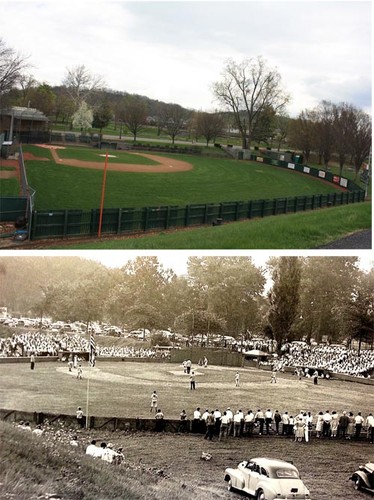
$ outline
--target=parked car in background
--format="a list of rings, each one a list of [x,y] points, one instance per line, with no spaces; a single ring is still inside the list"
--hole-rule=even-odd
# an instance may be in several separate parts
[[[301,479],[298,469],[292,464],[286,461],[266,458],[253,458],[252,460],[240,462],[237,468],[226,468],[224,478],[228,483],[228,489],[231,490],[235,489],[252,496],[259,500],[286,500],[296,499],[305,500],[310,499],[310,492]]]
[[[365,465],[361,466],[354,472],[350,478],[354,483],[355,489],[359,490],[363,490],[374,494],[374,463],[366,463]]]

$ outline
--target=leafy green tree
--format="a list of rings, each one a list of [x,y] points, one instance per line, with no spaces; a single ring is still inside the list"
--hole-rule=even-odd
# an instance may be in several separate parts
[[[192,340],[199,335],[203,339],[206,335],[208,343],[210,335],[223,335],[226,331],[226,324],[224,319],[216,314],[203,310],[189,310],[191,311],[185,312],[175,319],[175,326],[176,330],[188,336]]]
[[[95,110],[93,113],[92,127],[99,129],[101,134],[103,128],[107,127],[111,120],[113,115],[112,110],[110,106],[107,102],[102,102]]]
[[[268,294],[269,304],[268,322],[272,333],[272,337],[277,343],[277,349],[279,353],[282,346],[287,340],[290,340],[290,335],[292,327],[299,313],[299,301],[301,274],[301,263],[299,257],[280,257],[275,259],[271,262],[273,286]]]
[[[259,306],[265,283],[264,271],[256,267],[250,258],[244,257],[191,257],[188,262],[188,280],[194,291],[196,309],[204,309],[219,316],[225,320],[229,334],[235,337],[246,335],[247,330],[256,330],[259,320]]]
[[[154,327],[166,329],[169,325],[163,323],[168,321],[163,317],[161,313],[167,305],[165,301],[165,292],[168,282],[173,278],[174,274],[171,270],[165,270],[156,257],[139,257],[129,262],[120,270],[116,272],[116,283],[113,287],[108,297],[107,304],[107,308],[108,314],[114,323],[125,325],[130,324],[133,326],[140,323],[145,324],[144,318],[148,317],[149,323],[145,328],[152,328]]]
[[[374,286],[374,271],[372,270],[367,273],[362,273],[357,283],[353,292],[351,293],[347,309],[347,315],[346,315],[349,328],[349,337],[350,341],[355,340],[359,342],[359,351],[361,348],[361,344],[364,342],[374,347],[374,298],[373,294]]]
[[[295,327],[297,338],[305,337],[307,341],[313,339],[319,343],[325,335],[332,342],[339,342],[347,338],[347,310],[351,295],[355,288],[360,275],[360,271],[357,266],[358,261],[357,257],[327,257],[310,257],[303,260],[303,266],[300,292],[300,310],[299,319]]]

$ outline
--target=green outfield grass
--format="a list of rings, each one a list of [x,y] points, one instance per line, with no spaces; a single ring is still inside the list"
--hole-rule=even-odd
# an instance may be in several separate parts
[[[67,242],[64,246],[57,246],[53,248],[78,249],[211,249],[311,249],[335,240],[348,234],[371,227],[371,203],[360,203],[314,211],[285,215],[272,216],[261,219],[225,224],[221,226],[181,230],[146,235],[134,238],[124,237],[116,239],[88,240],[82,243]]]
[[[226,159],[215,159],[185,155],[177,155],[178,159],[190,162],[193,166],[192,170],[186,172],[166,173],[140,173],[108,171],[106,189],[105,208],[177,205],[182,206],[189,204],[234,201],[327,193],[336,191],[335,186],[324,183],[317,179],[267,165]],[[27,161],[27,172],[29,183],[36,191],[36,210],[70,208],[85,209],[98,208],[100,204],[102,177],[102,171],[67,166],[43,161]],[[92,160],[93,155],[97,155],[97,151],[83,148],[78,151],[81,159]],[[134,156],[123,153],[128,161],[133,162]],[[71,156],[72,152],[69,147],[63,154]],[[40,147],[40,157],[44,155]]]

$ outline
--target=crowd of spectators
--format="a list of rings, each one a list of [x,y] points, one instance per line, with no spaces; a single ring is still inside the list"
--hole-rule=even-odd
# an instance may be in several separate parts
[[[50,356],[58,356],[61,351],[74,353],[79,352],[89,352],[89,341],[84,337],[78,334],[54,333],[56,334],[34,331],[33,332],[15,333],[10,337],[6,338],[0,338],[0,357],[20,357],[24,356],[28,357],[32,354]],[[156,357],[156,350],[149,348],[121,347],[113,346],[107,347],[96,345],[96,356],[109,357]]]
[[[292,415],[291,412],[274,410],[269,408],[265,410],[261,409],[245,411],[241,408],[233,412],[230,407],[222,411],[217,408],[213,410],[206,409],[203,413],[198,406],[193,412],[189,420],[184,409],[180,415],[180,432],[190,431],[203,434],[205,439],[212,440],[216,435],[219,440],[232,438],[272,435],[281,435],[285,437],[291,437],[298,442],[304,441],[309,442],[312,438],[352,440],[360,441],[366,438],[370,443],[374,445],[374,415],[370,413],[364,417],[360,411],[356,412],[344,410],[340,412],[333,410],[320,411],[314,416],[311,411],[301,410]],[[190,428],[187,427],[190,421]]]
[[[371,373],[374,368],[374,350],[363,350],[359,351],[342,346],[336,346],[324,345],[310,346],[306,344],[291,344],[287,352],[284,354],[273,363],[273,368],[278,371],[287,367],[312,369],[319,370],[325,370],[329,372],[336,373],[347,374],[353,376],[367,377]]]
[[[321,345],[311,346],[305,343],[290,343],[280,357],[269,360],[267,364],[272,363],[274,371],[282,371],[286,368],[293,368],[297,370],[302,370],[304,374],[314,370],[345,374],[358,377],[369,377],[374,370],[374,350],[360,350],[350,349],[342,345]],[[67,333],[62,331],[54,333],[41,330],[35,330],[27,332],[17,332],[6,338],[0,338],[0,357],[15,357],[30,356],[31,354],[49,356],[58,356],[61,351],[75,353],[89,351],[89,342],[87,338],[78,333]],[[100,346],[97,342],[96,347],[96,356],[105,357],[117,357],[126,358],[131,357],[150,358],[162,356],[156,348],[121,346]],[[264,339],[246,341],[244,348],[272,352],[272,344],[270,340]],[[235,344],[235,349],[243,349],[243,344]],[[169,352],[165,352],[163,356],[168,357]]]

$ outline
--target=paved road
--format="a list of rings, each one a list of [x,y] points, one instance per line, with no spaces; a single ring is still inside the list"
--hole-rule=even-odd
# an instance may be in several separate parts
[[[316,247],[318,249],[372,249],[372,233],[371,229],[368,230],[360,231],[353,234],[340,239],[334,241],[322,246]]]

